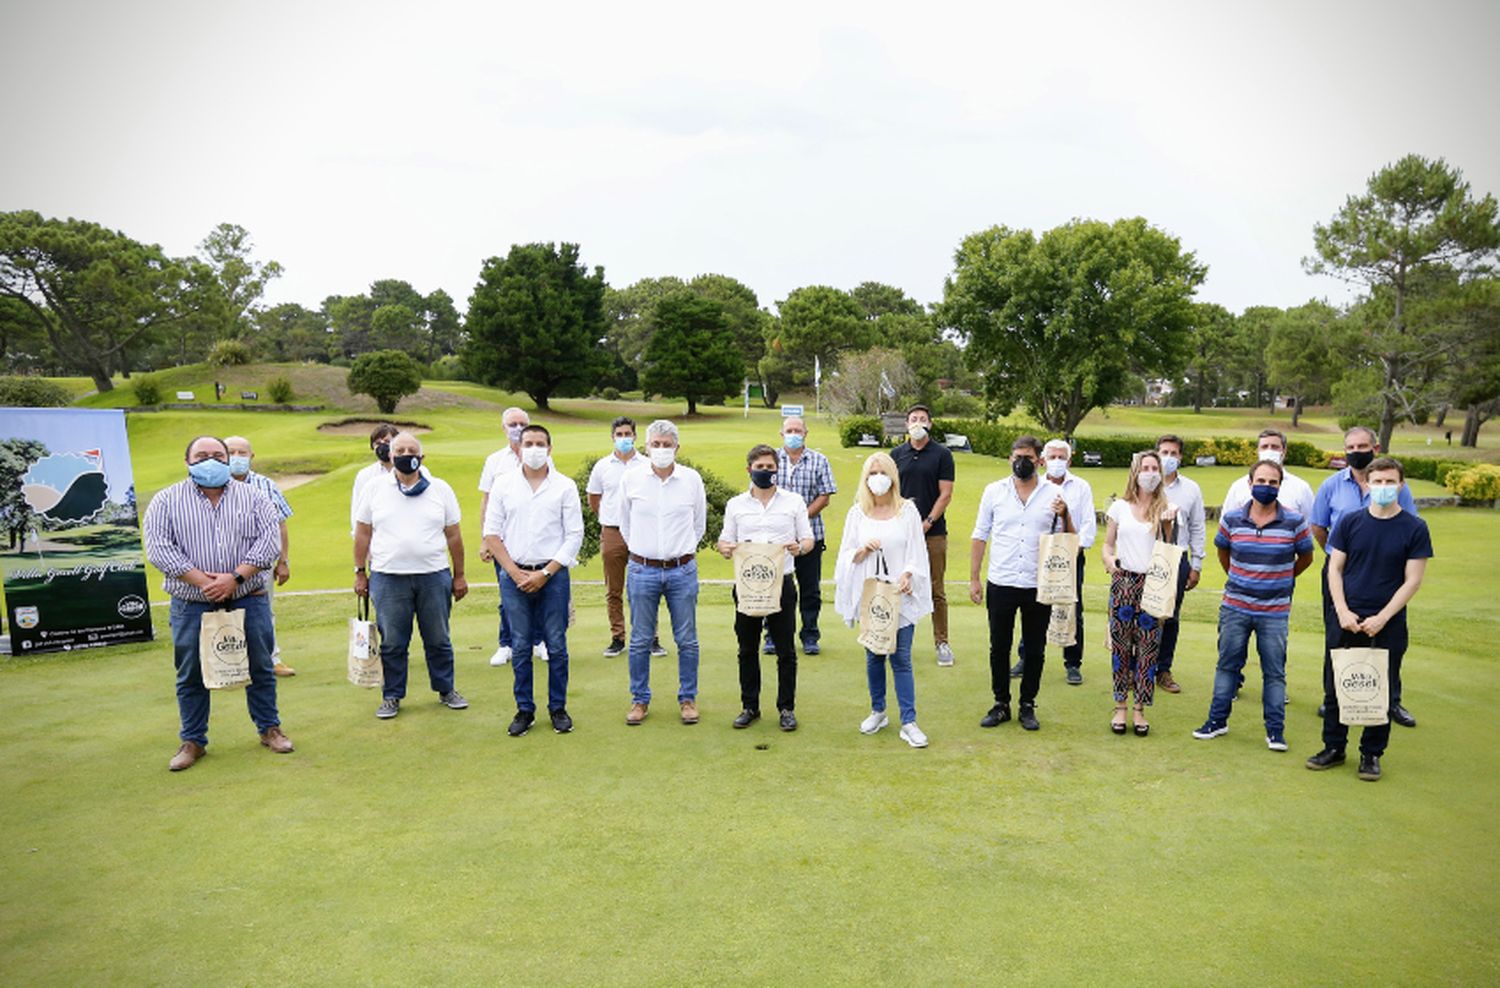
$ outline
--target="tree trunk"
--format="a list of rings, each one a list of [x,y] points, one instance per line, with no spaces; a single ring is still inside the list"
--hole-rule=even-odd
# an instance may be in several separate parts
[[[1439,404],[1434,422],[1435,427],[1440,428],[1444,426],[1445,420],[1451,406],[1446,402]]]
[[[107,371],[101,368],[94,367],[90,369],[90,376],[94,383],[97,391],[102,392],[113,391],[113,383]]]
[[[687,396],[687,402],[688,406],[687,413],[688,416],[692,416],[696,414],[697,410],[696,405],[696,399],[691,396]]]
[[[1193,408],[1194,414],[1200,414],[1203,401],[1203,376],[1201,370],[1197,377]]]
[[[1299,396],[1294,399],[1291,422],[1291,426],[1294,430],[1298,424],[1300,416],[1303,410],[1303,399]]]
[[[538,411],[543,412],[550,411],[550,405],[549,400],[550,396],[550,392],[535,393],[529,392],[528,393],[535,403]]]
[[[1476,448],[1480,422],[1477,403],[1471,403],[1467,410],[1460,442],[1460,447]]]

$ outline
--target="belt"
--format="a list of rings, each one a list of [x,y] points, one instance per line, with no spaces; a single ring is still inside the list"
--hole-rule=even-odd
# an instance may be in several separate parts
[[[647,566],[666,570],[681,567],[695,560],[695,554],[690,553],[674,559],[663,560],[649,559],[630,552],[629,557],[631,561]]]
[[[621,526],[615,525],[601,525],[601,528],[611,530],[618,531]]]
[[[524,564],[516,562],[515,564],[518,569],[529,571],[538,571],[544,569],[547,563],[537,564]]]

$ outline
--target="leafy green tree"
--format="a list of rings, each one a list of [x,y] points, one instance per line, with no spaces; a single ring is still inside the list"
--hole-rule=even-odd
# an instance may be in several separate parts
[[[885,315],[910,316],[919,316],[925,314],[921,303],[909,297],[901,288],[872,281],[866,281],[850,291],[849,295],[859,307],[868,320],[878,320]]]
[[[847,293],[828,286],[808,286],[793,290],[786,298],[777,304],[780,319],[778,335],[783,354],[791,360],[804,363],[811,369],[815,357],[821,361],[824,373],[829,373],[841,353],[867,349],[875,343],[873,324],[857,302]]]
[[[1410,417],[1424,399],[1419,382],[1431,379],[1430,367],[1438,356],[1451,352],[1456,342],[1441,326],[1419,317],[1412,304],[1440,279],[1431,277],[1435,268],[1454,271],[1461,281],[1490,269],[1500,244],[1500,208],[1492,194],[1476,200],[1459,170],[1438,159],[1409,155],[1371,175],[1364,194],[1350,197],[1329,223],[1314,225],[1314,255],[1303,260],[1309,273],[1329,273],[1366,286],[1373,296],[1389,306],[1389,316],[1370,328],[1364,345],[1381,369],[1379,442],[1388,450],[1397,417]]]
[[[721,305],[745,367],[754,370],[766,352],[768,328],[773,320],[770,314],[759,307],[758,298],[752,289],[730,276],[718,274],[704,274],[693,278],[687,285],[688,289],[701,296],[714,300]]]
[[[1232,363],[1234,355],[1234,333],[1235,317],[1223,307],[1212,303],[1195,303],[1190,331],[1189,356],[1186,367],[1187,387],[1180,392],[1189,396],[1195,414],[1200,413],[1206,400],[1222,394],[1225,368]]]
[[[540,410],[548,410],[551,396],[589,393],[608,363],[599,345],[605,334],[603,305],[605,286],[603,267],[596,267],[591,275],[579,261],[576,243],[514,245],[506,258],[492,257],[485,262],[469,305],[465,361],[474,380],[528,393]]]
[[[256,312],[255,317],[256,329],[254,341],[261,356],[272,361],[314,361],[326,363],[330,358],[330,337],[327,318],[322,312],[310,310],[297,303],[285,303]]]
[[[13,371],[44,371],[54,369],[47,347],[42,322],[34,311],[21,300],[5,295],[0,295],[0,359],[6,368]]]
[[[425,326],[426,362],[430,364],[445,356],[456,354],[463,343],[463,325],[452,298],[447,292],[439,288],[428,294],[425,300],[425,308],[422,314]]]
[[[1029,231],[997,227],[966,237],[956,253],[956,272],[947,280],[938,320],[968,339],[967,359],[984,373],[986,392],[1001,415],[1022,403],[1047,429],[1069,435],[1091,410],[1126,396],[1131,373],[1174,376],[1186,360],[1194,312],[1191,296],[1207,271],[1176,239],[1137,218],[1108,223],[1079,220],[1035,236]]]
[[[1269,410],[1274,410],[1274,396],[1269,386],[1269,372],[1266,354],[1275,326],[1284,313],[1282,309],[1271,306],[1252,306],[1245,309],[1235,321],[1231,351],[1239,382],[1249,394],[1249,404],[1253,407],[1266,404]]]
[[[1297,426],[1305,403],[1326,400],[1341,377],[1348,360],[1348,349],[1342,337],[1339,313],[1325,302],[1313,300],[1301,306],[1287,310],[1274,324],[1267,352],[1268,372],[1277,392],[1292,398],[1292,428]]]
[[[46,219],[34,211],[0,213],[0,295],[21,302],[34,315],[56,357],[68,369],[89,375],[100,392],[112,390],[111,372],[129,370],[127,347],[145,344],[181,317],[185,272],[181,264],[167,257],[158,246],[140,244],[123,234],[86,221]]]
[[[659,298],[686,288],[686,283],[680,278],[668,276],[660,278],[644,278],[623,289],[607,288],[604,302],[607,348],[617,355],[623,364],[638,373],[643,368],[645,351],[655,330],[654,307]]]
[[[388,415],[394,412],[401,398],[419,392],[422,381],[422,368],[411,356],[400,350],[380,350],[360,355],[353,363],[347,377],[347,387],[351,394],[367,394],[375,400],[380,412]]]
[[[1477,448],[1478,433],[1483,424],[1500,413],[1500,281],[1491,276],[1472,280],[1461,288],[1453,318],[1460,342],[1446,368],[1443,396],[1452,405],[1465,411],[1465,420],[1461,431],[1460,446]]]
[[[745,374],[744,360],[732,327],[732,321],[721,302],[689,289],[684,289],[660,298],[654,307],[656,327],[644,356],[643,386],[647,393],[685,398],[689,415],[695,414],[700,401],[732,394],[741,388]]]
[[[206,265],[219,292],[219,305],[214,315],[221,320],[216,333],[216,338],[238,338],[252,329],[254,313],[269,283],[284,273],[283,267],[274,260],[262,262],[251,260],[252,243],[248,231],[236,224],[220,223],[198,246],[197,259]]]

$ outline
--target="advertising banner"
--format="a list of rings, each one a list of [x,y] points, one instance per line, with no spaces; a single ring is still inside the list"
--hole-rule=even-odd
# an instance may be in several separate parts
[[[123,411],[113,410],[0,408],[0,556],[12,654],[19,655],[149,640],[153,637],[135,492]]]

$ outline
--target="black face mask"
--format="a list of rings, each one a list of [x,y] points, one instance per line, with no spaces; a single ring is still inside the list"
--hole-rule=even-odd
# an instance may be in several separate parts
[[[392,458],[393,465],[397,471],[403,474],[411,474],[416,472],[420,467],[423,458],[419,455],[399,455]]]
[[[390,447],[389,443],[383,442],[378,442],[373,448],[377,460],[384,463],[390,462]]]
[[[1346,460],[1349,465],[1357,471],[1363,471],[1372,463],[1375,457],[1375,452],[1368,450],[1350,452],[1346,454]]]
[[[1036,467],[1035,463],[1029,458],[1022,458],[1012,461],[1011,465],[1013,473],[1018,479],[1027,480],[1033,477],[1035,473]]]
[[[767,489],[774,485],[776,471],[768,470],[750,470],[749,475],[752,483],[758,488],[763,489]]]

